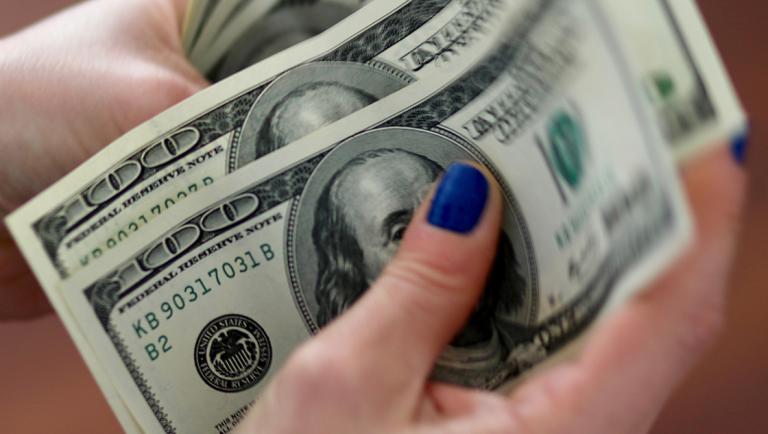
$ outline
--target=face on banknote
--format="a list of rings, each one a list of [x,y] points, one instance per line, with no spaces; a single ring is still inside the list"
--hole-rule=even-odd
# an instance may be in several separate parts
[[[535,2],[522,22],[473,64],[445,83],[418,82],[407,92],[388,97],[342,121],[262,157],[200,193],[199,207],[189,201],[173,211],[175,225],[115,266],[90,276],[80,273],[60,289],[120,393],[145,430],[152,432],[226,432],[243,414],[296,346],[354,304],[397,250],[404,228],[438,176],[453,160],[473,160],[488,166],[503,189],[505,213],[495,264],[474,314],[436,362],[434,379],[493,390],[554,355],[589,326],[609,302],[622,299],[680,250],[688,235],[688,219],[673,168],[660,135],[601,11],[589,2]]]

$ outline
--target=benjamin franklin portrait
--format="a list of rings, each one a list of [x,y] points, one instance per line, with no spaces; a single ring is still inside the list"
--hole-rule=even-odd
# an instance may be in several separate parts
[[[322,81],[303,84],[283,97],[274,107],[267,117],[254,144],[255,148],[255,157],[259,158],[291,143],[321,128],[347,116],[375,102],[378,98],[363,90],[337,82],[329,81]]]
[[[317,303],[317,323],[322,327],[349,308],[371,285],[397,251],[404,232],[415,211],[444,169],[440,164],[419,153],[399,148],[381,148],[364,151],[339,168],[323,187],[317,200],[311,235],[317,258],[317,277],[315,281],[314,295]],[[475,387],[492,387],[519,370],[512,356],[516,330],[502,319],[523,307],[527,282],[519,271],[519,262],[509,236],[502,231],[495,261],[483,294],[466,325],[455,337],[438,361],[434,373],[435,379]]]
[[[284,74],[269,85],[254,102],[244,123],[243,129],[236,145],[231,148],[235,155],[229,159],[236,161],[236,169],[302,138],[319,129],[358,111],[375,102],[405,87],[412,80],[403,73],[374,63],[366,64],[347,62],[317,62],[298,67]]]

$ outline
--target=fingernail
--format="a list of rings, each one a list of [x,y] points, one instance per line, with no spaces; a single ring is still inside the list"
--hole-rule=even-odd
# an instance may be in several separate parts
[[[428,214],[428,222],[435,226],[458,233],[465,234],[473,230],[480,220],[487,202],[489,185],[487,180],[481,171],[470,165],[462,163],[453,163],[447,169],[437,189]]]
[[[743,165],[746,163],[746,160],[749,142],[749,134],[748,130],[746,130],[738,136],[733,141],[731,145],[731,151],[734,158],[738,164]]]

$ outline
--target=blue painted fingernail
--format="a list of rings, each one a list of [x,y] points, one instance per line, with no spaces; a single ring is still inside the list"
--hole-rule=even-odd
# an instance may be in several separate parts
[[[435,226],[455,232],[465,234],[473,230],[481,218],[487,202],[489,185],[487,180],[481,171],[471,165],[460,163],[454,163],[448,167],[438,187],[431,205],[428,216],[429,223]]]
[[[733,141],[731,145],[731,151],[734,158],[738,164],[743,165],[746,163],[747,154],[749,142],[749,134],[748,130],[746,130],[738,136]]]

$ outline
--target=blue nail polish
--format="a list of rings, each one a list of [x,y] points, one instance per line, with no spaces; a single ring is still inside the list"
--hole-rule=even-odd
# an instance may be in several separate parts
[[[489,184],[482,172],[470,165],[455,162],[448,167],[436,192],[428,216],[428,221],[432,225],[458,233],[465,234],[473,230],[479,221],[485,208],[488,197]]]
[[[744,165],[746,161],[747,152],[749,143],[749,134],[748,130],[746,130],[734,139],[731,145],[731,151],[734,158],[739,165]]]

